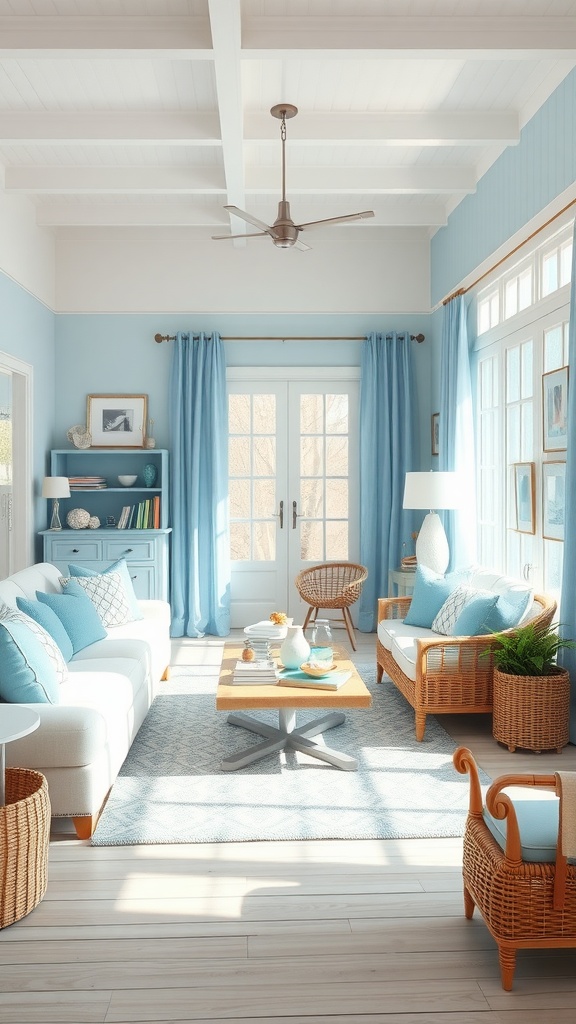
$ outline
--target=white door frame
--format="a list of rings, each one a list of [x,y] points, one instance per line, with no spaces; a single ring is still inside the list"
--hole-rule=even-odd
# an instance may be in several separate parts
[[[11,520],[11,548],[10,553],[11,571],[17,571],[33,563],[32,470],[32,410],[33,366],[7,353],[0,351],[0,367],[12,374],[13,453],[13,507],[10,514]]]

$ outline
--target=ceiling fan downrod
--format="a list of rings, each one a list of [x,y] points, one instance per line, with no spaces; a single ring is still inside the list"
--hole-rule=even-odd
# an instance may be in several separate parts
[[[293,118],[298,112],[298,108],[291,104],[282,103],[271,107],[270,114],[280,120],[281,156],[281,199],[278,204],[278,212],[277,217],[272,226],[273,234],[272,239],[275,246],[283,248],[290,248],[295,244],[298,238],[298,231],[292,220],[290,212],[290,205],[286,198],[286,168],[285,157],[286,135],[286,118]]]

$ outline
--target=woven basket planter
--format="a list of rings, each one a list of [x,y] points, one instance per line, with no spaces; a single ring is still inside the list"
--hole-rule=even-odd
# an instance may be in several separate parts
[[[495,739],[504,744],[513,752],[518,746],[539,753],[545,750],[561,751],[568,742],[569,734],[570,678],[566,670],[557,667],[552,675],[534,677],[506,674],[495,667],[493,677],[493,734]]]
[[[0,806],[0,929],[10,925],[27,915],[42,899],[46,891],[50,824],[50,806],[47,782],[43,775],[30,769],[8,768],[6,772],[6,806]]]

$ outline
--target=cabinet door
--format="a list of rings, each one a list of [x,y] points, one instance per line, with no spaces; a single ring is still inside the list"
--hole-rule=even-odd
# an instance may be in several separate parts
[[[142,600],[148,600],[157,598],[156,587],[156,576],[154,564],[141,564],[129,562],[128,569],[137,599]]]

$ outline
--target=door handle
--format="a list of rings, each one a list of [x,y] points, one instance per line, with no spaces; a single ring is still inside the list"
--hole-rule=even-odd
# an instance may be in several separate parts
[[[297,511],[297,501],[293,501],[292,506],[292,529],[295,530],[297,526],[297,518],[302,517]]]
[[[273,514],[278,516],[279,520],[279,525],[280,529],[283,529],[284,517],[284,502],[280,500],[279,505],[279,512]]]

